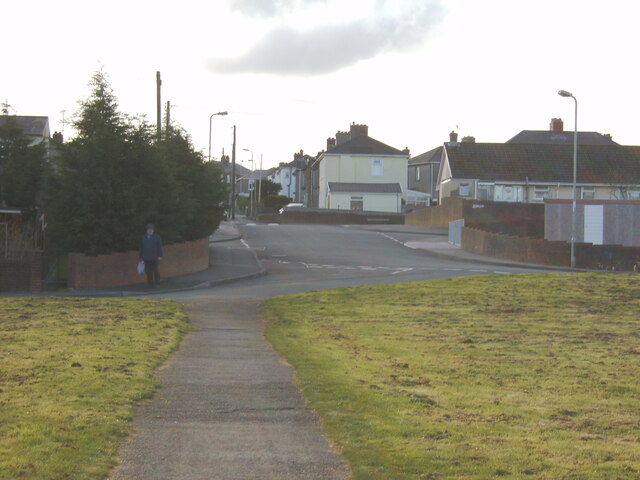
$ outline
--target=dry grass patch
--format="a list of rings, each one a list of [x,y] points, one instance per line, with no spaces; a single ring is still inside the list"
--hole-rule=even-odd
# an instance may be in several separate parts
[[[323,418],[330,433],[351,463],[356,479],[640,479],[640,277],[631,275],[538,274],[517,276],[483,276],[406,284],[371,286],[324,291],[275,298],[267,302],[262,311],[269,320],[268,339],[294,365],[304,394]]]

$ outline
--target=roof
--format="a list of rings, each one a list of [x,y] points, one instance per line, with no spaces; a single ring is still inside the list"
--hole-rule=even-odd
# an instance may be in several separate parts
[[[545,144],[568,145],[573,145],[574,137],[574,132],[566,131],[556,134],[551,131],[524,130],[509,140],[507,143],[522,143]],[[578,145],[619,145],[612,140],[610,136],[604,135],[597,132],[578,132]]]
[[[526,144],[512,143],[501,144],[487,143],[463,143],[456,146],[445,145],[446,152],[453,178],[474,179],[486,181],[535,182],[552,183],[573,183],[573,145]],[[584,145],[578,147],[577,176],[577,183],[610,184],[640,184],[640,147],[616,145]]]
[[[328,182],[329,190],[332,193],[385,193],[400,194],[402,193],[402,189],[399,183],[355,183],[333,182]]]
[[[379,155],[388,155],[407,156],[407,154],[399,150],[389,146],[368,136],[360,135],[325,152],[327,154],[356,154]]]
[[[4,115],[0,117],[0,125],[6,124],[7,120],[15,121],[21,128],[25,135],[38,136],[49,136],[48,123],[48,117],[44,116],[10,116]]]
[[[443,147],[441,146],[424,153],[410,159],[409,161],[409,165],[421,164],[434,163],[440,163],[442,154]]]

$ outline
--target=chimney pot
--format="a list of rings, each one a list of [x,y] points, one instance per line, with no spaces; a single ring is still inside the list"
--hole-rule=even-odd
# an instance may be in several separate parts
[[[562,119],[558,118],[553,118],[551,121],[550,128],[551,132],[555,135],[558,135],[563,133],[563,123]]]

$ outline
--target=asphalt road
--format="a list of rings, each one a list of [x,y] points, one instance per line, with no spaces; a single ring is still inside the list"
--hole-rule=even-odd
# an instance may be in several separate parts
[[[244,239],[230,242],[216,250],[220,262],[243,263],[256,254],[268,272],[265,276],[208,289],[170,294],[172,298],[184,304],[196,331],[187,335],[180,348],[158,373],[162,386],[154,397],[139,406],[134,417],[134,433],[121,448],[120,464],[111,475],[112,480],[213,479],[303,479],[344,480],[350,478],[348,464],[330,444],[317,417],[307,407],[295,384],[294,372],[272,349],[263,337],[264,323],[259,314],[259,305],[263,299],[276,295],[325,288],[378,283],[390,283],[492,273],[512,274],[529,271],[522,267],[495,267],[484,264],[446,259],[404,246],[401,242],[416,238],[414,234],[393,232],[382,233],[354,228],[312,225],[306,226],[247,225],[240,227]]]
[[[203,295],[218,298],[267,298],[277,295],[337,287],[417,281],[492,273],[513,274],[537,271],[523,266],[497,266],[465,260],[455,260],[438,257],[424,250],[409,248],[402,243],[413,240],[430,240],[422,234],[389,231],[380,232],[352,227],[316,225],[285,225],[250,224],[239,227],[243,237],[242,242],[233,242],[226,246],[229,257],[249,248],[255,253],[268,273],[263,277],[218,287],[205,293],[189,292],[176,295],[175,299],[186,300]],[[430,239],[442,242],[445,237],[433,234]]]

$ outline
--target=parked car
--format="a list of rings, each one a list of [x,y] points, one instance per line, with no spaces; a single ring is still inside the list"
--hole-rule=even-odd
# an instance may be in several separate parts
[[[290,209],[294,209],[304,207],[303,203],[290,203],[279,209],[279,214],[283,214],[283,212]]]

